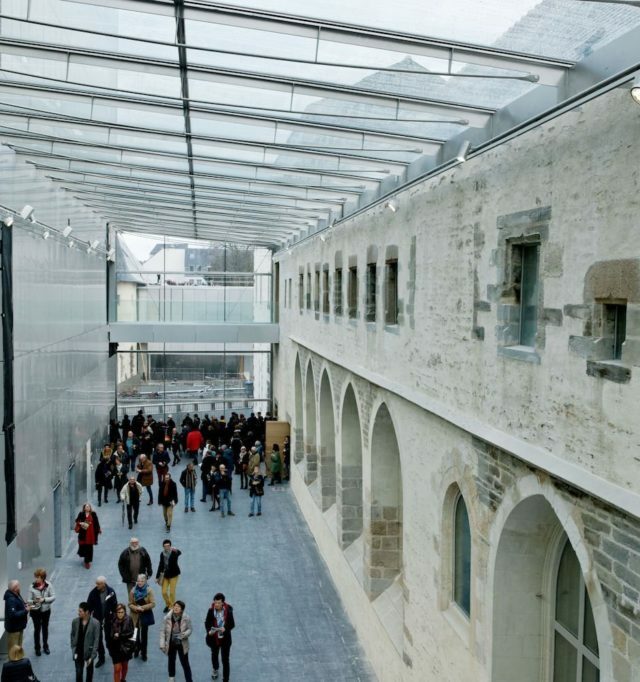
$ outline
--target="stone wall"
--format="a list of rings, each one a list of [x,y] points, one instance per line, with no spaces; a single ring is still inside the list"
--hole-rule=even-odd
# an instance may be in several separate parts
[[[536,552],[553,554],[559,537],[568,537],[577,554],[597,622],[603,680],[640,680],[639,631],[640,560],[638,556],[640,456],[638,328],[633,276],[615,276],[615,263],[626,262],[621,273],[637,273],[640,260],[640,232],[634,228],[640,176],[632,171],[640,154],[640,117],[627,92],[615,91],[439,176],[398,194],[396,214],[378,206],[333,228],[324,241],[309,240],[278,257],[282,277],[296,279],[299,270],[319,262],[334,263],[338,250],[344,263],[357,261],[359,274],[359,318],[300,311],[296,300],[280,312],[281,336],[274,393],[283,411],[293,415],[297,383],[304,398],[310,380],[316,396],[325,370],[331,384],[336,460],[336,510],[326,509],[301,478],[309,461],[293,474],[296,494],[381,679],[480,681],[491,679],[496,651],[492,633],[500,607],[495,592],[495,568],[504,525],[517,534],[517,505],[539,497],[538,510],[554,534],[547,546],[532,540]],[[384,583],[371,590],[375,551],[382,551],[382,536],[375,532],[386,511],[375,504],[375,418],[382,402],[389,410],[398,444],[402,474],[400,557]],[[515,346],[515,314],[508,245],[535,237],[540,248],[536,342],[531,349]],[[473,541],[471,616],[466,619],[451,602],[450,490],[460,490],[468,507]],[[368,246],[383,254],[390,243],[398,250],[399,325],[386,326],[381,303],[374,323],[363,321]],[[622,300],[627,302],[627,337],[620,362],[599,357],[601,305]],[[352,390],[361,439],[343,438],[343,407]],[[320,434],[321,410],[316,399],[316,419],[294,424],[296,437],[309,421]],[[541,604],[548,608],[549,584],[540,584]],[[382,631],[393,647],[379,644]],[[380,281],[376,299],[385,300]],[[353,594],[355,583],[366,600]]]

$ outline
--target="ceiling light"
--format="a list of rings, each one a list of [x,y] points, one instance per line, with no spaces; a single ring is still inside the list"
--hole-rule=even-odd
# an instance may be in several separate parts
[[[33,215],[34,211],[33,207],[29,205],[25,205],[21,211],[20,212],[20,216],[25,220],[31,219]]]
[[[62,234],[64,238],[68,237],[71,233],[73,229],[70,225],[68,225],[63,229]]]
[[[9,215],[7,215],[2,221],[5,226],[8,227],[12,227],[14,220],[13,216]]]
[[[640,74],[634,80],[631,88],[630,93],[634,101],[638,104],[640,104]]]
[[[394,199],[389,199],[385,204],[385,208],[387,208],[393,212],[397,212],[399,206],[398,202]]]
[[[468,152],[470,148],[471,144],[469,140],[464,140],[461,145],[455,159],[456,160],[461,163],[465,162]]]

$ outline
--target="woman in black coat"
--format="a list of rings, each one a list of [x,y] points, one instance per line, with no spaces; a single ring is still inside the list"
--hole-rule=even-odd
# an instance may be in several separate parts
[[[114,682],[125,682],[128,670],[128,665],[129,661],[132,657],[135,646],[135,642],[132,638],[134,633],[134,628],[132,620],[127,614],[126,606],[120,603],[115,606],[115,611],[108,623],[105,623],[105,633],[107,648],[112,659],[114,667]]]
[[[24,651],[22,647],[18,645],[13,645],[9,652],[9,660],[2,666],[1,682],[31,682],[37,679],[34,673],[29,659],[24,657]]]
[[[104,499],[105,503],[108,503],[108,492],[113,486],[112,480],[113,476],[113,464],[110,456],[102,456],[96,467],[95,474],[95,483],[98,496],[98,506],[100,507],[102,503],[102,495],[104,490]]]

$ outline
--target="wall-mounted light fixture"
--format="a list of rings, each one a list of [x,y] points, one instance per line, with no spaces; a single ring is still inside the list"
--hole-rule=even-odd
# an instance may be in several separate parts
[[[455,160],[461,163],[465,162],[470,148],[471,144],[469,140],[464,140],[461,145],[457,154]]]
[[[107,255],[107,260],[112,261],[110,262],[115,262],[115,249],[112,248],[108,250]]]
[[[637,104],[640,104],[640,75],[637,75],[634,80],[631,87],[630,92],[633,99]]]
[[[7,227],[12,227],[14,220],[13,216],[9,215],[8,215],[3,218],[2,223]]]
[[[43,239],[47,240],[50,236],[50,231],[47,229],[45,229],[42,235]]]
[[[326,236],[323,234],[321,234],[320,237],[320,239],[323,243],[326,242]]]
[[[20,212],[20,216],[25,220],[30,220],[34,223],[33,212],[34,214],[34,209],[33,207],[29,205],[25,205],[21,211]]]
[[[68,238],[71,233],[73,229],[70,225],[67,225],[62,231],[62,233],[63,237]]]
[[[100,243],[99,240],[95,240],[91,242],[90,246],[92,250],[96,250]]]
[[[384,207],[392,211],[394,213],[398,211],[399,205],[396,199],[390,199],[389,200],[385,202]]]
[[[73,239],[70,239],[68,242],[68,247],[71,249],[75,248],[75,243]]]

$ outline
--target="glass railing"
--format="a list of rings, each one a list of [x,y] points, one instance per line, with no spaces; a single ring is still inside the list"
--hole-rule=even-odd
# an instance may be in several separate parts
[[[116,278],[117,310],[117,321],[205,323],[209,322],[254,323],[271,323],[271,287],[272,277],[270,273],[211,273],[171,272],[128,272],[117,272]]]

